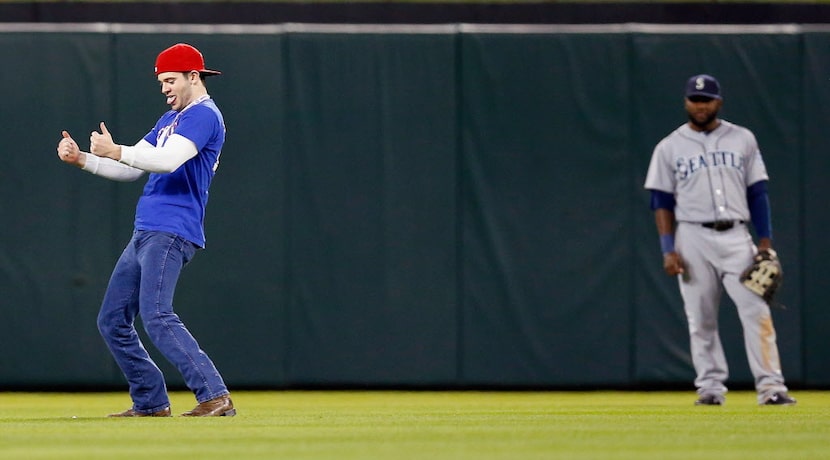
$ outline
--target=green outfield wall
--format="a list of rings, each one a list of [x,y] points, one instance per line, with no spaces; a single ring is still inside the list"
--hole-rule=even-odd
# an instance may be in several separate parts
[[[824,260],[828,253],[830,141],[826,126],[830,116],[830,29],[784,26],[715,27],[618,25],[600,26],[313,26],[294,24],[269,26],[75,25],[0,28],[1,139],[4,167],[0,169],[0,388],[125,387],[125,383],[98,334],[94,321],[112,266],[130,236],[134,206],[144,183],[114,183],[66,166],[56,158],[55,147],[64,128],[86,148],[89,133],[105,120],[117,142],[131,144],[143,137],[166,107],[152,70],[156,53],[177,41],[195,44],[224,76],[208,79],[208,89],[226,116],[227,140],[207,208],[207,246],[184,271],[174,307],[233,387],[515,387],[552,388],[693,386],[685,319],[675,281],[665,276],[647,193],[642,188],[653,145],[684,121],[682,86],[689,75],[704,72],[718,76],[725,91],[724,118],[754,129],[768,166],[776,245],[786,270],[780,300],[787,308],[773,310],[785,375],[793,386],[830,387],[830,298]],[[734,385],[751,385],[739,323],[731,301],[724,300],[720,321]],[[182,385],[176,371],[159,357],[172,387]]]

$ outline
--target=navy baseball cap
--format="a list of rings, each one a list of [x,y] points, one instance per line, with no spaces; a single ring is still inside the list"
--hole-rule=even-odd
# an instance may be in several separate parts
[[[690,77],[686,84],[685,91],[685,97],[696,96],[702,96],[717,99],[722,99],[720,92],[720,87],[719,83],[715,77],[705,74],[701,74]]]

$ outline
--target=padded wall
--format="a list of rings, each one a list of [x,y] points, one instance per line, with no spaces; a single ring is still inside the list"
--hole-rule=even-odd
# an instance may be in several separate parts
[[[829,382],[823,266],[827,163],[825,139],[828,34],[822,32],[664,33],[625,28],[504,30],[471,27],[309,30],[291,27],[272,31],[202,31],[0,32],[0,60],[19,64],[0,73],[5,105],[0,114],[0,140],[7,162],[0,172],[0,300],[2,304],[0,386],[11,387],[124,386],[95,328],[95,316],[113,264],[130,235],[134,205],[144,183],[112,183],[61,164],[53,153],[62,129],[68,129],[85,148],[89,133],[105,120],[119,143],[135,143],[167,108],[151,69],[157,51],[182,40],[196,45],[222,76],[208,79],[208,89],[224,113],[228,134],[207,213],[207,246],[184,271],[174,306],[233,387],[392,386],[437,387],[540,387],[685,385],[691,388],[692,373],[685,322],[675,281],[662,274],[659,247],[643,181],[653,145],[684,121],[681,90],[687,76],[704,71],[718,76],[726,92],[723,117],[755,130],[769,170],[776,243],[787,273],[781,299],[788,309],[774,311],[785,374],[796,385],[826,386]],[[725,300],[721,322],[734,384],[750,385],[737,314]],[[153,351],[173,387],[182,384],[178,374]]]

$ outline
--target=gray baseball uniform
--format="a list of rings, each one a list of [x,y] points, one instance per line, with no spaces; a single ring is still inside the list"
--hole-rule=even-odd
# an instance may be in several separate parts
[[[725,383],[728,376],[728,368],[718,331],[718,311],[723,288],[736,305],[743,328],[746,352],[760,403],[773,394],[787,391],[780,366],[775,332],[767,302],[740,284],[739,275],[750,263],[757,250],[746,225],[751,219],[747,199],[747,187],[768,177],[755,137],[750,130],[721,119],[720,125],[711,132],[695,131],[685,123],[663,139],[654,149],[645,183],[645,189],[662,191],[673,195],[676,203],[674,213],[677,224],[675,235],[675,249],[684,262],[685,273],[677,276],[689,327],[692,358],[696,373],[695,383],[699,394],[723,396],[727,390]]]

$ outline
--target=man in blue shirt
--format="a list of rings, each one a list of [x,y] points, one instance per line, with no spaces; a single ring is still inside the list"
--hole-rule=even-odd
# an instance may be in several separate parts
[[[171,110],[165,113],[147,135],[133,146],[115,144],[104,122],[100,123],[100,132],[91,132],[89,152],[82,152],[70,134],[64,130],[57,149],[59,159],[94,174],[117,181],[132,181],[149,172],[149,177],[136,208],[134,233],[113,270],[97,321],[99,330],[128,382],[134,406],[111,417],[171,416],[170,403],[163,375],[144,348],[134,327],[135,317],[140,315],[148,336],[161,353],[176,367],[197,399],[198,405],[182,416],[232,416],[236,414],[228,389],[215,366],[173,310],[174,291],[181,271],[199,249],[205,247],[204,218],[209,186],[219,163],[219,158],[225,138],[225,127],[221,113],[206,91],[205,78],[221,72],[206,69],[202,54],[191,45],[179,43],[161,52],[156,59],[155,73]]]

